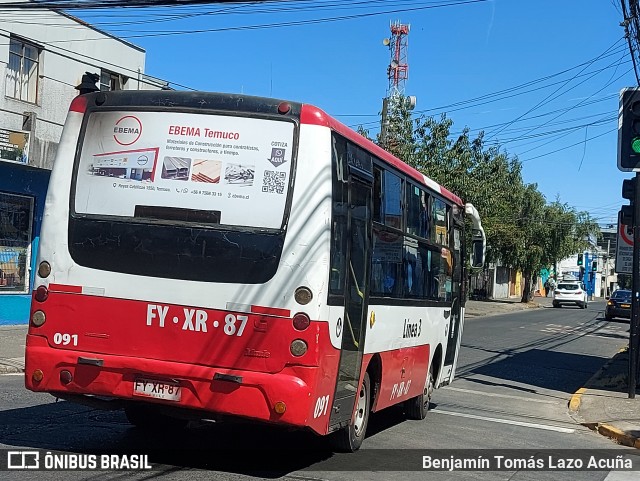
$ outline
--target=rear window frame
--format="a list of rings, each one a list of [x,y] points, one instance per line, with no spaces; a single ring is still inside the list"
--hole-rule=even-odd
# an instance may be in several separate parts
[[[624,290],[622,291],[618,290],[613,293],[611,297],[613,299],[627,299],[631,300],[632,295],[631,291]],[[616,296],[617,293],[621,293],[624,295],[620,295]]]
[[[581,284],[580,284],[576,282],[562,282],[557,285],[556,289],[571,291],[576,291],[582,289]],[[566,287],[571,285],[571,288]]]
[[[92,220],[153,225],[161,225],[182,227],[189,226],[199,229],[209,229],[223,231],[250,232],[263,232],[273,234],[281,234],[286,232],[290,217],[298,162],[300,126],[299,116],[293,115],[285,118],[278,114],[261,109],[255,110],[227,110],[214,105],[203,107],[191,105],[187,102],[181,105],[175,105],[170,108],[164,108],[154,104],[146,104],[142,101],[133,105],[116,102],[112,104],[96,105],[90,101],[84,113],[75,147],[73,169],[71,175],[69,198],[69,216],[78,219],[88,219]],[[94,113],[113,112],[119,111],[155,113],[170,112],[201,115],[210,115],[287,122],[293,125],[292,153],[290,160],[287,197],[283,207],[282,220],[279,227],[254,226],[219,223],[178,222],[166,219],[159,219],[112,215],[100,213],[84,213],[76,211],[77,178],[90,118]],[[119,94],[128,94],[120,90]],[[295,109],[299,115],[299,108]]]

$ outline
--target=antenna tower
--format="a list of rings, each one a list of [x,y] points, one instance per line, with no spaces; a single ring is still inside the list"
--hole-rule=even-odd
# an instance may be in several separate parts
[[[400,108],[405,100],[405,84],[408,77],[408,64],[407,57],[408,37],[410,25],[395,21],[390,24],[391,37],[383,39],[383,45],[389,47],[390,53],[390,61],[387,68],[388,86],[386,96],[383,100],[380,141],[383,148],[387,148],[393,143],[393,139],[389,138],[389,127],[390,119],[397,119]],[[406,99],[406,107],[412,110],[415,106],[416,98],[412,96]]]
[[[404,95],[405,83],[408,77],[407,49],[408,43],[408,37],[410,26],[397,21],[390,24],[391,37],[383,42],[389,46],[390,54],[390,62],[387,70],[389,83],[387,93],[387,98]]]

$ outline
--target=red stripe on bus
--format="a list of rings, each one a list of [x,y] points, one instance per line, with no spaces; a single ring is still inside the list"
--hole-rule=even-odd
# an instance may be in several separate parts
[[[414,168],[406,164],[368,139],[359,134],[324,112],[320,109],[311,105],[303,104],[301,109],[300,120],[301,124],[317,125],[327,127],[337,132],[349,140],[361,146],[373,154],[412,178],[421,185],[428,187],[424,181],[423,174]],[[459,205],[464,205],[463,201],[456,195],[440,186],[441,194],[449,200]]]
[[[258,314],[272,315],[276,316],[285,317],[290,317],[290,310],[261,306],[253,305],[251,307],[251,313]]]
[[[81,294],[82,292],[82,286],[76,286],[60,284],[51,283],[49,286],[49,291],[56,292],[74,293]]]

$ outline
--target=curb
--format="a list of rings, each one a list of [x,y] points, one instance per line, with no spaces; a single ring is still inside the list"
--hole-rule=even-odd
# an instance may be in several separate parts
[[[587,389],[583,387],[579,389],[572,395],[572,396],[569,402],[569,408],[572,412],[576,412],[579,411],[581,403],[581,398],[584,392],[588,391],[587,390]]]
[[[606,423],[583,423],[583,425],[590,429],[595,431],[604,436],[616,441],[618,444],[639,449],[640,449],[640,438],[630,435],[623,431],[613,426]],[[568,405],[569,410],[576,413],[580,410],[582,395],[589,390],[585,387],[581,387],[572,395]],[[590,385],[591,381],[596,378],[614,361],[611,357],[585,384]],[[617,354],[624,352],[629,348],[624,347],[619,350]]]
[[[8,365],[4,365],[0,364],[0,375],[5,374],[24,373],[24,368],[19,366]]]
[[[573,412],[579,411],[581,403],[581,398],[584,393],[589,389],[583,386],[576,391],[571,397],[568,407]],[[613,361],[615,355],[610,359],[593,375],[589,379],[584,386],[590,385],[592,380],[597,378],[601,373],[606,370]],[[619,349],[616,355],[621,353],[627,350],[627,346]]]
[[[544,308],[546,306],[536,303],[532,306],[528,305],[522,307],[507,309],[501,312],[495,312],[497,311],[489,312],[477,312],[470,311],[465,308],[465,321],[478,318],[498,316],[509,314],[513,314],[521,312],[525,312],[532,309]]]
[[[634,436],[630,435],[623,431],[605,423],[599,423],[595,426],[595,430],[602,435],[610,438],[614,440],[619,444],[626,446],[635,448],[640,449],[640,439]]]

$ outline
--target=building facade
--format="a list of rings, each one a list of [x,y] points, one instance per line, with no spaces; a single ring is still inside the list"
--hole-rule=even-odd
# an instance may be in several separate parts
[[[0,134],[0,324],[28,323],[30,301],[41,220],[50,171],[53,165],[68,108],[85,73],[95,74],[97,89],[106,90],[158,89],[167,87],[163,83],[144,75],[145,51],[139,47],[101,31],[74,17],[60,11],[49,10],[23,11],[1,8],[10,1],[0,0]]]

